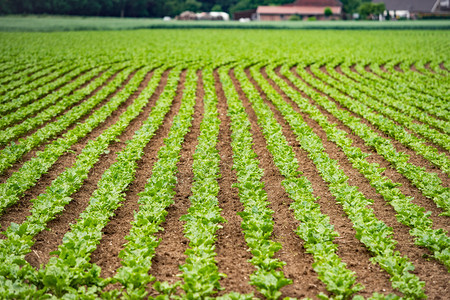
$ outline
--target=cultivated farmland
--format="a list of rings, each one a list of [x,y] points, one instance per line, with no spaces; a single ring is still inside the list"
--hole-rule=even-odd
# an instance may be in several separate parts
[[[214,298],[225,299],[331,298],[336,299],[446,299],[450,291],[450,179],[450,32],[441,31],[376,31],[143,30],[133,31],[51,33],[0,33],[0,84],[0,298],[141,299],[148,297],[198,299]]]

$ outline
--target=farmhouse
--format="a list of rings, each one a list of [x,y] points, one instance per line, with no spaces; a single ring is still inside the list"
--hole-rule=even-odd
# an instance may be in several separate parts
[[[385,3],[386,10],[392,18],[393,17],[408,18],[406,19],[415,18],[418,16],[430,16],[432,15],[437,16],[441,15],[442,16],[450,14],[450,0],[373,0],[374,3],[378,3],[382,2]]]
[[[342,3],[337,0],[296,0],[295,2],[279,6],[259,6],[256,11],[256,16],[258,20],[265,21],[273,21],[288,20],[291,16],[296,15],[303,19],[306,19],[310,17],[314,17],[318,19],[341,19]],[[332,15],[328,17],[325,14],[325,9],[330,7]]]

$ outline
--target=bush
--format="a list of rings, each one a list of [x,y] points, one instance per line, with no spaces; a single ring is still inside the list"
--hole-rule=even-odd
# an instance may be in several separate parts
[[[308,21],[315,21],[318,19],[314,16],[310,16],[312,17],[308,17]]]
[[[291,15],[288,20],[291,21],[300,21],[301,19],[299,15],[293,14],[295,15]]]

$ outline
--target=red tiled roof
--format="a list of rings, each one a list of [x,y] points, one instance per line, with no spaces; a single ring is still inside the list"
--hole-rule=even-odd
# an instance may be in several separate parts
[[[336,0],[296,0],[295,2],[287,4],[282,5],[285,6],[310,6],[329,7],[338,7],[336,6],[342,7],[342,3],[340,1]]]
[[[284,14],[288,15],[292,14],[305,15],[323,15],[325,7],[313,6],[258,6],[257,11],[258,14]],[[341,6],[334,7],[330,7],[334,15],[335,14],[341,14]]]

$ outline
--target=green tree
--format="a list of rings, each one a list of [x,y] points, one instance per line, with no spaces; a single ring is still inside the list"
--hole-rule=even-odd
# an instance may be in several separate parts
[[[333,13],[330,7],[326,7],[324,10],[324,14],[326,17],[330,17]]]
[[[211,9],[211,11],[220,12],[222,11],[222,9],[221,5],[217,4],[215,4]]]
[[[186,3],[185,1],[184,6],[185,10],[193,11],[194,12],[198,12],[200,9],[202,5],[201,3],[195,0],[186,0]]]
[[[361,0],[341,0],[341,1],[343,5],[343,12],[348,14],[352,14],[356,12],[361,4]]]
[[[385,4],[383,3],[377,3],[365,2],[367,3],[362,3],[359,8],[358,11],[362,18],[366,18],[372,15],[378,15],[383,14],[383,13],[385,10]]]

